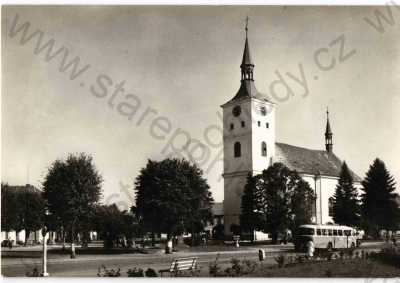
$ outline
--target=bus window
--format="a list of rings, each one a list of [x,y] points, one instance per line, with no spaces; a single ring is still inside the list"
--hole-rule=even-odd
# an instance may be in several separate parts
[[[321,229],[317,229],[317,235],[319,235],[320,237],[321,233]]]
[[[326,229],[322,229],[322,235],[328,235],[327,230]]]
[[[338,230],[338,234],[339,236],[343,236],[343,230]]]
[[[346,236],[351,236],[351,230],[346,230],[344,231]]]
[[[328,235],[330,236],[334,235],[332,233],[332,229],[329,229],[328,231]]]
[[[336,229],[333,229],[333,236],[337,236],[337,234],[338,234]]]

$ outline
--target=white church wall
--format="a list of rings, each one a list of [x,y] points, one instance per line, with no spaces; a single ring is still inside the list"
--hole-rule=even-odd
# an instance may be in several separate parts
[[[224,146],[224,174],[226,174],[234,172],[247,171],[251,170],[252,164],[251,124],[251,115],[249,114],[251,110],[251,104],[249,100],[241,100],[243,101],[228,105],[223,108],[224,126],[223,140]],[[240,142],[241,146],[241,157],[234,157],[234,146],[235,142]],[[234,117],[232,113],[233,108],[239,105],[242,113],[237,117]],[[230,125],[233,123],[234,127],[231,131]],[[241,124],[242,120],[245,123],[243,128]]]
[[[275,155],[275,109],[274,105],[257,99],[252,99],[252,115],[253,119],[252,126],[252,145],[253,149],[252,154],[253,166],[253,170],[254,174],[259,174],[271,164],[271,161]],[[262,149],[261,145],[264,141],[267,145],[267,156],[262,156]],[[261,109],[263,106],[266,111],[265,115],[262,114]]]

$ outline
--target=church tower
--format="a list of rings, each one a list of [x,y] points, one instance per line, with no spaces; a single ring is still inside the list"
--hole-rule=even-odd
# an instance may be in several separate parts
[[[248,173],[255,175],[260,173],[272,163],[275,152],[275,105],[266,99],[257,90],[254,83],[254,64],[251,57],[248,36],[248,17],[246,20],[246,36],[242,62],[240,66],[241,74],[240,88],[234,97],[229,101],[221,106],[223,110],[223,135],[224,157],[224,213],[225,235],[232,235],[231,228],[233,224],[239,225],[239,219],[241,207],[241,200]]]

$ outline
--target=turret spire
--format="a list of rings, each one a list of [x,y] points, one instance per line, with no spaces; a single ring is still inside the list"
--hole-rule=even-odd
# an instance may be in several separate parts
[[[242,60],[240,67],[241,71],[241,81],[240,88],[235,96],[233,100],[239,99],[245,97],[258,97],[262,96],[257,90],[254,84],[254,79],[253,74],[254,66],[253,62],[251,58],[248,37],[248,26],[249,18],[247,15],[245,22],[245,43]]]
[[[326,151],[328,152],[332,152],[333,148],[332,136],[333,136],[331,129],[331,128],[329,120],[329,111],[328,107],[326,112],[327,116],[327,119],[325,135],[325,141]]]
[[[240,65],[241,71],[241,80],[249,80],[253,81],[253,73],[254,65],[252,62],[251,58],[249,45],[248,40],[248,22],[249,18],[247,15],[246,19],[245,32],[246,32],[245,45],[242,60],[241,67]]]

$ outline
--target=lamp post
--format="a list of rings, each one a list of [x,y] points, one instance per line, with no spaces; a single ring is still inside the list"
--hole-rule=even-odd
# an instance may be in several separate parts
[[[43,270],[41,274],[42,277],[48,277],[49,275],[49,273],[47,271],[47,240],[48,230],[49,214],[47,210],[45,211],[45,215],[44,224],[42,229],[43,243],[43,259],[42,257]]]
[[[318,195],[317,192],[317,181],[320,177],[321,174],[320,174],[319,170],[315,170],[314,178],[314,182],[315,188],[314,186],[315,198],[315,205],[314,203],[315,211],[315,223],[318,224],[318,220],[317,213],[318,215],[317,208]],[[316,165],[318,164],[314,164],[314,166]],[[322,221],[322,219],[319,220]],[[321,199],[321,194],[320,197]]]
[[[43,277],[48,277],[49,275],[49,273],[47,271],[47,235],[48,233],[47,228],[45,225],[42,230],[43,242],[43,271],[41,275]]]

